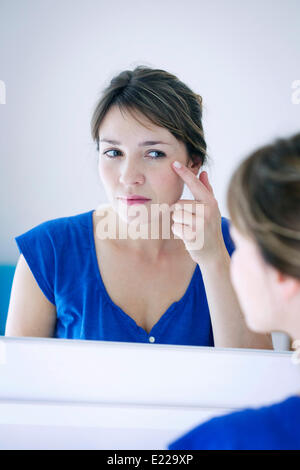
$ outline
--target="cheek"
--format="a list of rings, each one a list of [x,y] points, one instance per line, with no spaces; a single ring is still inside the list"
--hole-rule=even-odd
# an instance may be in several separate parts
[[[234,288],[237,294],[239,295],[240,289],[240,283],[241,279],[239,273],[240,275],[240,269],[239,264],[240,264],[238,252],[234,251],[231,257],[230,270],[231,280]]]
[[[156,187],[160,189],[160,192],[168,193],[171,198],[179,194],[179,198],[183,190],[184,184],[182,180],[172,171],[172,169],[168,170],[162,171],[156,173],[151,176],[151,185]]]
[[[255,290],[255,286],[253,286],[253,277],[250,269],[249,268],[249,261],[237,250],[232,254],[230,268],[231,280],[235,291],[238,297],[240,303],[242,307],[249,305],[249,299],[254,298],[253,294],[253,290]]]
[[[234,252],[231,259],[230,272],[233,286],[239,301],[240,306],[249,328],[252,330],[264,332],[269,330],[266,326],[266,312],[269,311],[267,294],[265,291],[265,283],[263,274],[259,263],[251,253],[236,253]]]
[[[98,164],[98,170],[99,176],[101,179],[104,185],[109,184],[115,180],[117,176],[116,173],[116,172],[112,165],[106,165],[106,164],[102,162]]]

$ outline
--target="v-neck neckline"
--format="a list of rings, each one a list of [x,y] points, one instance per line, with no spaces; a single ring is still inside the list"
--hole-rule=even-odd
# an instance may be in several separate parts
[[[157,322],[153,325],[149,333],[143,328],[137,324],[135,320],[113,301],[108,293],[108,292],[102,278],[98,261],[97,256],[94,234],[93,215],[94,209],[88,213],[89,219],[89,227],[90,241],[93,261],[93,265],[95,270],[96,277],[101,288],[105,296],[107,301],[117,310],[121,313],[124,318],[125,318],[138,329],[148,336],[147,337],[152,335],[154,329],[156,329],[158,325],[164,321],[167,317],[184,303],[189,294],[195,279],[197,270],[199,268],[198,263],[195,268],[189,284],[184,294],[178,301],[174,301],[161,316]]]

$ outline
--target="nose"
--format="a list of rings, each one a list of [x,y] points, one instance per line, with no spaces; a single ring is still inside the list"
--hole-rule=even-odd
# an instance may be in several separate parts
[[[121,184],[128,185],[142,184],[143,183],[145,178],[141,171],[140,171],[136,162],[129,162],[125,163],[124,161],[124,165],[121,170],[119,180]]]

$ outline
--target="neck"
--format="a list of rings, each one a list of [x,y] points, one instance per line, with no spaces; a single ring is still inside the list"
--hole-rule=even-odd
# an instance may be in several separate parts
[[[170,216],[166,217],[163,223],[161,214],[149,222],[143,223],[136,222],[133,220],[129,222],[121,217],[116,212],[116,240],[119,246],[137,255],[142,256],[146,259],[155,261],[159,259],[163,256],[182,249],[183,245],[183,241],[179,238],[175,236],[171,228],[172,220]]]

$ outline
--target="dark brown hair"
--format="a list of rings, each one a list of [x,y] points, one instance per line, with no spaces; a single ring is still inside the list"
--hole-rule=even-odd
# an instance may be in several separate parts
[[[275,140],[272,144],[264,146],[256,151],[240,164],[231,178],[227,195],[227,204],[233,225],[243,234],[250,237],[256,242],[265,261],[284,273],[296,278],[300,278],[300,133],[288,138]]]
[[[203,165],[206,161],[206,151],[207,147],[205,142],[202,124],[202,97],[194,92],[174,75],[163,70],[150,68],[145,66],[138,66],[132,71],[126,70],[115,76],[104,90],[101,97],[97,103],[91,121],[91,132],[93,139],[97,144],[97,150],[99,150],[99,127],[105,115],[111,106],[115,105],[119,106],[120,110],[125,109],[130,112],[137,110],[147,117],[153,124],[166,128],[179,140],[186,144],[188,156],[194,163]]]

